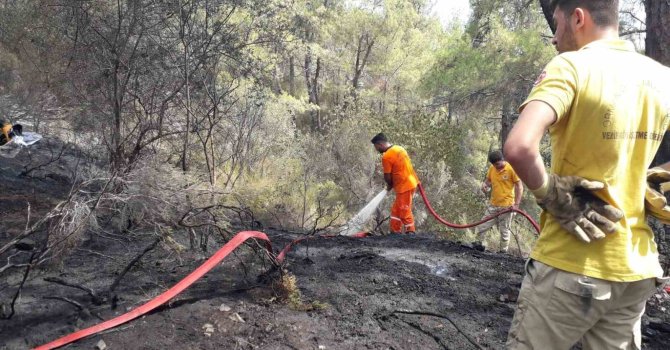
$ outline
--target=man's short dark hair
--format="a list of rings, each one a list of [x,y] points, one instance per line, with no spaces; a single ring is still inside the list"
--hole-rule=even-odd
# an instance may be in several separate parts
[[[492,164],[493,164],[499,161],[504,160],[503,153],[499,150],[493,150],[495,151],[491,151],[488,156],[488,161]]]
[[[578,7],[586,9],[591,15],[595,24],[602,27],[609,27],[618,26],[619,22],[618,15],[618,0],[551,0],[551,6],[552,12],[559,8],[566,15],[570,15]]]
[[[378,133],[378,134],[374,136],[371,140],[371,143],[374,144],[386,142],[388,142],[388,140],[386,136],[382,133]]]

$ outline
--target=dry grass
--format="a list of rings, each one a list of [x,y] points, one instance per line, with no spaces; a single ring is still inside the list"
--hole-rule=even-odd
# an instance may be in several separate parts
[[[305,311],[320,310],[328,308],[329,304],[318,301],[305,302],[298,286],[298,282],[296,277],[289,273],[283,273],[276,284],[276,288],[279,292],[279,299],[287,304],[292,310],[301,311]]]

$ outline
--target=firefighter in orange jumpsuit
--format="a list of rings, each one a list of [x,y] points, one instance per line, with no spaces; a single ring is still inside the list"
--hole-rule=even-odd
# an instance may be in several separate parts
[[[12,125],[11,123],[0,120],[0,146],[4,145],[12,140],[13,136],[22,136],[22,126],[19,124]]]
[[[396,197],[391,209],[390,228],[392,233],[404,233],[412,234],[416,232],[412,210],[412,200],[414,193],[419,181],[407,152],[403,147],[391,144],[383,133],[378,133],[371,141],[377,151],[382,153],[382,163],[384,175],[384,179],[387,185],[387,191],[393,189],[396,193]]]

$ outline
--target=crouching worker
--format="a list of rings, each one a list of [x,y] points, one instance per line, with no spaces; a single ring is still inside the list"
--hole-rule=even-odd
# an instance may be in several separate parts
[[[0,146],[4,145],[8,143],[16,136],[22,136],[22,126],[19,124],[12,125],[11,123],[0,120]]]
[[[491,164],[489,168],[484,182],[481,189],[485,193],[491,188],[491,196],[484,217],[489,217],[507,209],[513,208],[518,209],[523,195],[523,184],[509,163],[504,160],[502,152],[498,150],[489,153],[488,159]],[[513,216],[513,212],[508,212],[488,221],[477,227],[476,232],[478,240],[474,245],[475,248],[482,251],[484,250],[483,241],[488,230],[497,224],[501,236],[500,245],[500,251],[507,253],[511,234],[511,223]]]
[[[419,182],[414,170],[407,152],[403,147],[391,144],[383,133],[378,133],[371,141],[377,151],[382,153],[382,163],[384,175],[384,179],[387,185],[387,191],[393,189],[396,193],[396,197],[391,209],[390,226],[391,233],[404,233],[412,234],[416,232],[412,210],[412,199],[416,188]]]

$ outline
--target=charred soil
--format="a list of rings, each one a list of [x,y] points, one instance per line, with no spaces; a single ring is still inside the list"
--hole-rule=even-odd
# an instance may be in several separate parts
[[[314,238],[297,245],[289,254],[280,274],[274,267],[253,241],[243,246],[190,288],[154,312],[116,328],[80,341],[66,348],[73,349],[93,349],[101,340],[111,349],[502,349],[514,311],[516,297],[524,272],[524,259],[501,254],[476,251],[465,245],[440,239],[429,232],[416,235],[379,236],[364,238]],[[65,260],[32,271],[15,303],[15,313],[11,319],[0,320],[0,349],[27,349],[114,317],[140,305],[161,293],[192,271],[225,242],[226,236],[211,240],[206,251],[182,249],[188,242],[163,240],[139,259],[111,292],[110,287],[128,264],[155,241],[155,235],[147,232],[128,232],[124,234],[87,233],[80,245]],[[0,208],[4,218],[1,224],[0,246],[25,226],[26,203],[30,202],[34,215],[38,215],[67,193],[68,185],[48,176],[38,179],[17,176],[16,165],[2,160],[3,199]],[[670,343],[668,308],[670,304],[667,293],[660,291],[649,300],[644,322],[644,349],[667,349]],[[5,315],[24,274],[25,268],[13,268],[4,272],[0,281],[0,299]],[[273,243],[276,252],[299,235],[265,229]],[[69,287],[53,281],[65,282],[92,290],[94,296],[82,289]],[[17,250],[13,249],[0,257],[3,264]],[[19,263],[28,256],[20,253],[12,261]]]

